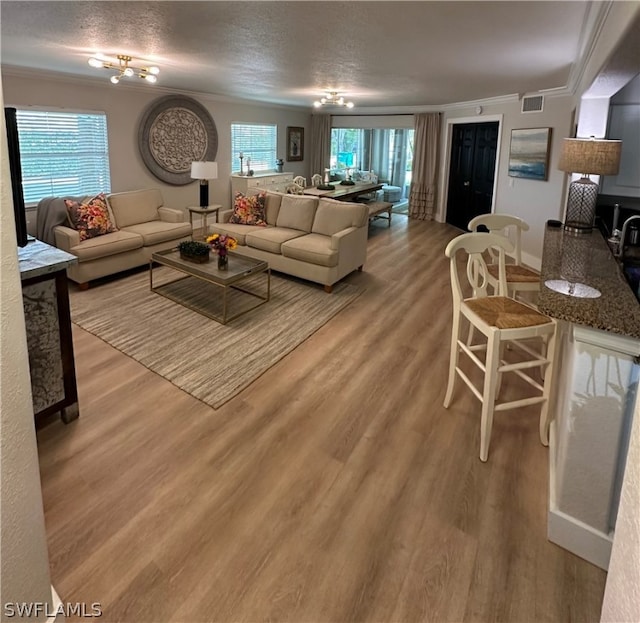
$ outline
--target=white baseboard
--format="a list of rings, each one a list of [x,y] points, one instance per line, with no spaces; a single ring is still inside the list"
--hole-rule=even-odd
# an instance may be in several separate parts
[[[608,568],[613,541],[613,535],[605,534],[556,509],[551,508],[548,513],[548,530],[547,535],[549,540],[588,561],[606,571]]]
[[[526,266],[531,268],[539,272],[541,268],[541,258],[525,252],[523,250],[522,254],[522,263]]]

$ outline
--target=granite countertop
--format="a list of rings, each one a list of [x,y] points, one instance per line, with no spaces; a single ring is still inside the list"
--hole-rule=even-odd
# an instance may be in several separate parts
[[[595,230],[591,233],[578,235],[565,232],[562,227],[555,228],[547,226],[545,232],[541,274],[541,284],[538,305],[541,312],[558,319],[622,335],[640,339],[640,304],[624,276],[621,268],[600,232]],[[580,298],[557,292],[547,287],[544,282],[562,279],[587,285],[602,293],[598,298]]]
[[[21,275],[21,279],[24,280],[65,269],[68,266],[77,262],[77,257],[64,251],[38,240],[32,240],[24,247],[18,247],[19,264]]]

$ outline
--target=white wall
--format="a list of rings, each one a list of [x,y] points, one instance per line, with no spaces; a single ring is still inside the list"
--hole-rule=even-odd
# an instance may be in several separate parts
[[[602,610],[601,621],[608,623],[633,622],[640,621],[640,400],[637,401],[625,471],[610,563]]]
[[[640,198],[640,74],[635,79],[611,98],[608,119],[607,137],[613,139],[622,139],[620,167],[619,172],[616,176],[605,176],[602,183],[602,190],[603,194]]]
[[[446,155],[446,145],[449,121],[460,119],[480,123],[498,116],[502,118],[499,151],[499,161],[495,187],[495,212],[515,215],[525,220],[531,228],[523,238],[523,261],[536,268],[540,268],[545,224],[548,219],[562,219],[564,215],[564,197],[567,175],[557,169],[563,138],[570,136],[573,105],[571,96],[545,97],[543,112],[537,113],[521,113],[521,103],[517,98],[494,104],[485,104],[481,115],[475,114],[475,106],[445,111],[443,118],[443,144],[442,153]],[[537,128],[552,127],[548,180],[542,181],[508,177],[508,164],[511,130],[525,128]],[[445,188],[439,187],[438,220],[444,221],[446,216]],[[443,154],[442,166],[446,169],[448,164]]]
[[[615,105],[634,104],[640,104],[640,73],[635,79],[630,82],[622,89],[611,98],[611,103]]]
[[[148,170],[141,158],[137,141],[140,120],[147,107],[155,100],[171,92],[149,85],[130,86],[123,82],[116,86],[104,79],[82,80],[64,76],[52,76],[38,72],[18,71],[4,68],[2,77],[6,106],[34,106],[105,112],[107,116],[111,177],[111,191],[116,192],[154,187],[161,188],[166,206],[180,208],[199,204],[199,190],[197,180],[185,186],[173,186],[159,180]],[[230,206],[231,141],[230,128],[232,122],[274,123],[278,126],[278,157],[286,158],[286,126],[300,126],[305,128],[305,135],[309,137],[310,112],[298,109],[231,101],[202,94],[183,93],[200,102],[210,113],[216,125],[218,136],[218,148],[217,157],[219,178],[209,182],[209,202]],[[284,170],[309,177],[309,145],[307,139],[304,162],[285,163]],[[233,163],[235,171],[239,170],[239,162],[236,157]]]
[[[5,604],[9,602],[30,602],[51,603],[51,591],[35,433],[20,277],[18,262],[6,140],[2,140],[1,158],[0,211],[0,403],[0,498],[1,504],[0,519],[1,529],[0,592],[1,621],[15,620],[5,617]],[[4,114],[0,126],[0,136],[6,137]],[[0,87],[0,104],[3,101]]]

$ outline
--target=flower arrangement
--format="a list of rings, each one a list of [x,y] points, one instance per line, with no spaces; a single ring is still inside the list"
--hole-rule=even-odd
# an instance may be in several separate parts
[[[206,241],[217,254],[222,257],[226,256],[228,251],[236,249],[237,245],[237,240],[231,236],[224,234],[215,233],[205,239]]]

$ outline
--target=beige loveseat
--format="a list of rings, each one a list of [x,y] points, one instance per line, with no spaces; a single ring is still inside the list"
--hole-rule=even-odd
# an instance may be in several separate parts
[[[89,281],[148,263],[152,253],[174,247],[181,241],[191,239],[192,228],[183,211],[164,207],[162,195],[159,189],[148,189],[107,195],[107,201],[113,222],[118,230],[107,234],[81,241],[77,231],[65,225],[57,225],[52,228],[55,240],[55,246],[78,257],[78,263],[67,268],[68,277],[85,288]],[[49,198],[39,203],[54,213],[59,213],[60,206],[56,207],[52,202],[61,202],[64,209],[64,198]]]
[[[272,192],[266,192],[266,227],[228,223],[233,210],[221,212],[219,223],[210,224],[209,231],[233,236],[238,242],[237,253],[267,261],[271,269],[322,284],[329,293],[335,283],[356,269],[361,269],[366,260],[368,228],[368,209],[365,205],[309,196],[289,195]]]

